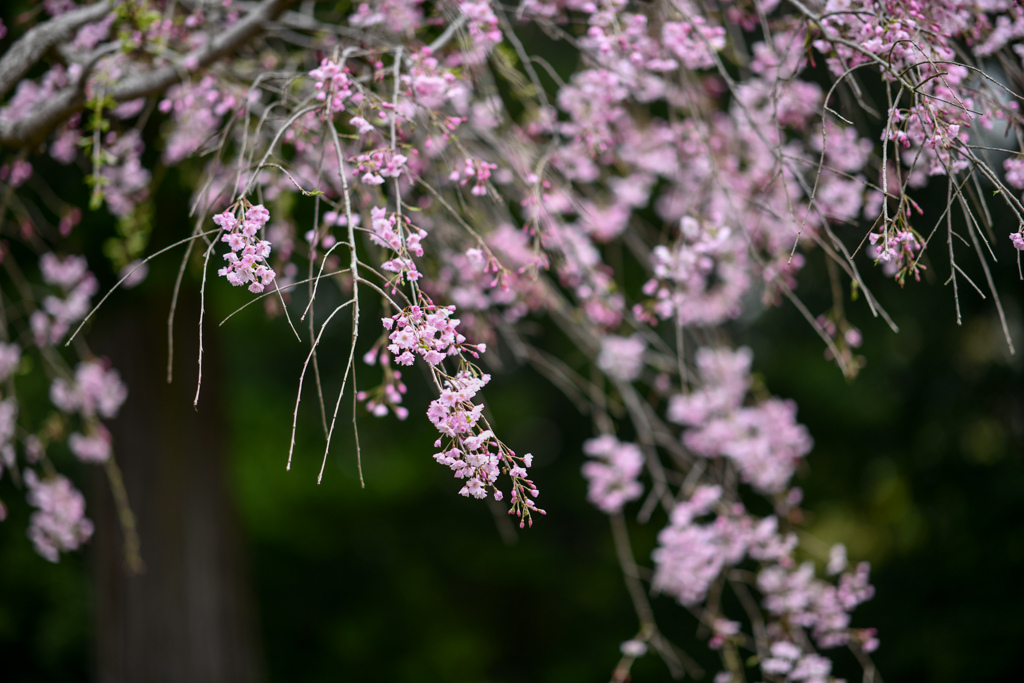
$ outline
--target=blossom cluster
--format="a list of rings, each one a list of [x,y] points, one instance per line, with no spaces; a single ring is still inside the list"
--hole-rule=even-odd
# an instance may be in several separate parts
[[[0,382],[4,381],[13,374],[15,370],[18,366],[21,358],[21,349],[17,344],[0,342]]]
[[[785,619],[789,623],[810,630],[820,648],[829,648],[845,645],[853,639],[860,640],[868,652],[878,645],[867,632],[850,629],[850,612],[874,595],[874,588],[868,583],[870,567],[866,562],[859,563],[852,572],[842,572],[837,585],[815,577],[814,563],[806,562],[798,566],[789,563],[767,566],[758,573],[757,584],[764,597],[764,604],[769,613]]]
[[[1014,247],[1017,251],[1024,251],[1024,235],[1021,231],[1017,231],[1009,234],[1012,243]]]
[[[895,229],[891,231],[885,230],[877,232],[872,232],[869,236],[870,252],[883,267],[887,275],[893,276],[902,286],[907,275],[912,274],[916,281],[920,281],[921,271],[927,267],[920,263],[920,255],[923,249],[923,245],[917,234],[910,230]]]
[[[535,500],[540,493],[526,471],[533,463],[532,453],[519,457],[498,439],[482,418],[483,405],[472,401],[490,379],[490,375],[480,373],[472,369],[459,370],[455,376],[446,378],[438,398],[431,402],[427,412],[428,418],[442,435],[433,446],[442,449],[433,456],[436,461],[449,467],[458,479],[466,479],[466,484],[459,490],[460,495],[483,499],[491,489],[495,500],[504,500],[504,493],[495,486],[499,474],[505,472],[512,480],[509,513],[520,518],[520,529],[527,524],[532,525],[532,513],[546,514],[544,510],[537,508]]]
[[[486,185],[494,171],[498,168],[497,164],[466,158],[462,169],[455,168],[449,176],[449,181],[458,182],[460,186],[464,186],[472,180],[474,184],[471,190],[471,195],[482,196],[487,194]]]
[[[532,523],[532,513],[546,514],[534,503],[539,492],[527,472],[533,458],[531,454],[519,456],[496,437],[483,418],[483,404],[474,402],[474,398],[490,380],[490,375],[480,372],[463,358],[463,352],[476,357],[486,351],[486,344],[466,344],[466,338],[457,330],[461,320],[452,317],[456,306],[436,307],[423,295],[424,305],[411,306],[382,322],[390,342],[386,350],[399,365],[412,365],[418,355],[428,363],[439,389],[439,396],[428,406],[427,417],[442,436],[433,445],[441,450],[433,455],[436,461],[449,467],[458,479],[467,481],[458,493],[464,496],[482,499],[492,490],[495,500],[503,500],[505,494],[495,485],[499,475],[504,472],[512,479],[509,513],[520,517],[520,527]],[[388,392],[386,380],[383,400],[375,400],[373,407],[380,415],[386,414],[388,405],[403,419],[405,414],[399,412],[402,390]],[[442,362],[449,357],[458,357],[461,369],[452,377],[444,371]],[[387,354],[380,351],[382,364],[387,363]]]
[[[502,34],[498,26],[498,20],[488,0],[459,0],[458,6],[462,14],[468,21],[468,30],[472,46],[463,57],[468,64],[478,64],[483,62],[491,48],[502,41]]]
[[[85,258],[72,256],[61,259],[52,253],[46,253],[40,259],[39,265],[42,278],[46,284],[56,287],[60,293],[47,295],[42,302],[42,307],[32,312],[29,322],[36,344],[41,346],[57,344],[64,340],[72,325],[80,321],[89,312],[92,297],[98,291],[98,284],[95,277],[90,273]]]
[[[583,444],[583,453],[594,459],[585,463],[582,467],[583,476],[588,482],[588,500],[602,511],[608,513],[619,513],[627,502],[638,499],[644,488],[637,479],[643,468],[643,454],[636,444],[621,442],[612,435],[606,434],[587,441]]]
[[[409,159],[402,154],[388,150],[378,150],[373,152],[358,155],[356,159],[356,168],[352,171],[354,175],[362,174],[361,181],[370,185],[380,185],[385,182],[384,178],[398,178]]]
[[[668,21],[662,27],[662,42],[680,61],[685,68],[693,70],[709,69],[714,65],[714,54],[725,48],[725,29],[720,26],[709,25],[704,17],[694,16],[691,21],[683,22]]]
[[[429,47],[423,47],[412,55],[410,68],[402,80],[411,99],[421,106],[431,110],[439,110],[448,101],[468,94],[460,83],[455,70],[445,67],[434,55],[433,50]]]
[[[71,382],[62,377],[55,378],[50,388],[50,399],[62,411],[69,414],[77,413],[87,418],[99,417],[114,418],[127,396],[127,389],[121,381],[118,372],[100,361],[89,361],[78,364]]]
[[[390,332],[388,350],[400,365],[409,366],[413,364],[417,354],[432,366],[436,366],[447,357],[459,354],[466,339],[458,330],[459,319],[451,317],[455,310],[455,306],[439,307],[429,304],[424,306],[414,305],[391,317],[381,319],[385,330]],[[487,348],[482,345],[476,345],[476,349],[481,352]]]
[[[617,380],[630,382],[640,377],[643,367],[643,354],[647,347],[646,343],[640,335],[635,334],[628,337],[609,335],[601,339],[600,351],[596,361],[598,367],[610,377]]]
[[[914,76],[919,84],[912,104],[890,108],[886,133],[887,138],[912,151],[901,158],[912,170],[919,167],[931,175],[952,175],[967,168],[971,160],[964,147],[969,141],[968,131],[978,120],[974,98],[967,87],[971,72],[966,67],[955,63],[957,47],[951,37],[970,31],[959,5],[943,0],[932,2],[882,3],[875,0],[829,0],[824,8],[819,37],[813,42],[816,49],[826,55],[827,66],[837,76],[852,68],[871,63],[879,64],[884,80],[905,82],[909,74]],[[984,57],[1000,46],[992,41],[1006,42],[1007,36],[997,37],[999,31],[992,31],[988,41],[978,41],[986,17],[980,6],[977,12],[979,23],[970,39],[978,56]],[[915,178],[911,182],[923,184],[921,173]],[[992,125],[983,115],[980,121],[983,125]]]
[[[452,444],[448,449],[434,455],[435,460],[450,467],[455,473],[456,478],[467,479],[467,484],[459,493],[465,496],[471,495],[478,499],[487,496],[486,485],[493,486],[499,474],[498,454],[490,452],[491,441],[494,435],[492,431],[477,428],[483,409],[483,404],[474,404],[473,399],[490,380],[490,375],[485,374],[479,375],[462,370],[454,377],[446,380],[438,398],[431,402],[427,415],[434,426],[442,435],[453,439]],[[495,498],[501,500],[501,491],[495,491]],[[441,447],[440,438],[434,447]]]
[[[112,452],[110,434],[97,418],[114,418],[127,397],[127,389],[122,382],[118,372],[100,360],[82,362],[76,367],[73,382],[59,376],[50,386],[50,400],[66,415],[80,415],[85,425],[85,434],[73,431],[68,438],[68,447],[79,460],[89,463],[102,463],[109,459]]]
[[[0,182],[6,183],[11,187],[16,189],[21,186],[31,177],[33,170],[32,164],[24,160],[16,160],[13,164],[0,166]]]
[[[46,446],[56,438],[65,439],[68,450],[81,462],[98,464],[108,461],[112,456],[111,435],[99,420],[114,418],[128,395],[118,373],[104,360],[91,359],[79,362],[72,373],[62,363],[53,364],[58,376],[50,383],[49,396],[60,417],[52,416],[39,434],[32,433],[28,425],[19,425],[20,399],[17,390],[25,351],[19,344],[0,342],[0,478],[6,470],[15,473],[11,480],[25,484],[29,504],[38,509],[30,516],[28,536],[37,552],[50,561],[57,562],[60,553],[77,549],[91,537],[94,526],[84,515],[85,499],[67,478],[57,473],[46,455]],[[28,318],[30,337],[43,352],[41,356],[44,362],[56,357],[53,345],[64,339],[71,325],[86,316],[97,284],[83,257],[60,257],[46,252],[39,261],[39,277],[48,289],[60,294],[46,294],[38,308]],[[0,501],[0,522],[6,517],[6,507]],[[25,460],[19,463],[17,457],[19,441]],[[45,477],[36,470],[42,461]]]
[[[673,595],[683,606],[703,602],[713,584],[727,567],[737,566],[748,558],[760,565],[756,581],[768,613],[779,620],[772,628],[771,656],[760,664],[765,675],[789,674],[804,667],[818,668],[825,677],[831,669],[830,661],[793,644],[793,639],[801,636],[787,629],[808,629],[821,649],[833,648],[855,641],[868,653],[878,646],[872,630],[850,628],[850,612],[873,595],[873,588],[868,582],[869,566],[861,562],[853,572],[844,572],[845,562],[829,568],[840,575],[837,584],[816,578],[813,562],[796,565],[793,554],[798,542],[794,533],[780,533],[778,517],[758,518],[746,512],[741,504],[724,502],[721,486],[701,486],[673,509],[669,525],[658,535],[659,544],[652,556],[655,563],[654,589]],[[718,646],[737,631],[726,626],[714,637]],[[805,680],[793,674],[790,680]]]
[[[376,417],[383,417],[392,411],[398,419],[403,420],[408,417],[409,409],[402,405],[403,397],[407,392],[407,388],[402,379],[402,371],[391,368],[390,355],[386,349],[381,349],[382,344],[378,344],[365,354],[363,359],[366,364],[373,365],[379,362],[384,372],[383,382],[374,390],[357,392],[356,399],[364,403],[367,410]]]
[[[6,121],[13,122],[31,114],[38,105],[53,97],[62,89],[78,81],[83,73],[81,65],[76,64],[66,67],[58,63],[45,72],[38,82],[30,79],[23,79],[19,81],[14,93],[0,109],[0,121]]]
[[[386,209],[374,206],[371,210],[371,242],[395,252],[395,256],[381,264],[381,269],[396,274],[398,281],[416,282],[422,277],[410,255],[423,256],[421,242],[427,235],[426,231],[412,226],[404,216],[400,217],[403,225],[399,226],[399,217],[394,214],[388,215]]]
[[[379,26],[384,30],[401,35],[410,34],[421,26],[424,18],[422,10],[420,6],[424,0],[381,0],[373,3],[360,3],[353,14],[349,18],[349,23],[353,26],[362,28],[375,26]]]
[[[259,234],[270,218],[269,211],[262,205],[251,206],[245,210],[244,217],[240,220],[229,210],[215,216],[213,220],[223,232],[221,240],[229,245],[231,251],[223,256],[229,264],[218,270],[218,275],[225,277],[231,285],[240,286],[249,283],[248,288],[252,293],[259,294],[274,281],[276,274],[267,261],[271,252],[271,242],[259,238]]]
[[[136,206],[148,198],[151,173],[142,163],[143,143],[139,131],[131,130],[121,134],[111,130],[103,138],[101,157],[104,161],[95,182],[109,211],[117,217],[126,217],[134,210]]]
[[[199,151],[202,146],[214,138],[225,116],[240,109],[244,99],[211,75],[206,75],[196,83],[182,83],[169,89],[165,98],[160,101],[158,108],[162,113],[171,115],[175,123],[164,146],[163,157],[166,164],[173,165]]]
[[[798,463],[811,449],[813,443],[806,429],[795,421],[796,407],[793,402],[772,398],[753,406],[742,406],[750,382],[749,371],[751,356],[749,349],[738,350],[700,348],[696,355],[697,372],[702,385],[692,392],[674,396],[669,405],[668,418],[687,427],[682,440],[689,448],[705,457],[727,457],[736,465],[743,480],[760,492],[770,494],[782,492],[788,485]]]
[[[50,479],[40,480],[33,470],[27,470],[24,478],[29,489],[28,502],[39,509],[30,516],[28,535],[38,553],[51,562],[58,562],[59,553],[74,550],[91,538],[94,528],[92,523],[85,515],[85,499],[66,477],[59,475]]]
[[[723,489],[719,486],[704,485],[696,488],[687,500],[679,502],[672,511],[669,525],[659,533],[658,546],[651,555],[655,565],[654,588],[675,597],[683,606],[703,602],[711,585],[721,574],[725,567],[736,566],[749,555],[754,559],[772,563],[787,557],[798,544],[794,534],[778,534],[778,519],[772,516],[759,520],[745,512],[741,504],[728,505],[722,501]],[[706,516],[712,517],[708,522],[701,521]]]
[[[709,325],[718,324],[737,316],[741,309],[741,298],[750,285],[746,246],[739,242],[730,228],[704,225],[688,215],[680,220],[680,238],[672,248],[662,245],[656,246],[651,255],[654,276],[644,285],[643,293],[654,298],[649,305],[658,318],[664,320],[677,318],[681,323]],[[636,314],[645,317],[645,309],[637,305]]]
[[[312,70],[309,74],[314,80],[314,87],[317,91],[316,100],[325,103],[325,118],[332,118],[335,113],[345,110],[345,102],[353,95],[348,70],[341,64],[331,59],[324,58],[318,68]]]

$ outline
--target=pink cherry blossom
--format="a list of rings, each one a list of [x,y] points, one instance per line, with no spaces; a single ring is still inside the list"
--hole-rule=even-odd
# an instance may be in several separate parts
[[[93,532],[93,523],[84,516],[85,501],[83,496],[66,477],[59,475],[50,479],[40,481],[32,470],[25,473],[25,481],[28,486],[28,502],[38,509],[30,518],[28,535],[38,553],[51,562],[58,562],[60,552],[73,551],[89,540]]]
[[[595,460],[585,462],[582,468],[583,475],[588,481],[588,500],[602,511],[608,513],[617,513],[621,511],[625,503],[636,499],[642,494],[643,486],[636,480],[643,468],[643,456],[639,447],[634,444],[620,442],[614,436],[606,434],[584,443],[583,452]]]

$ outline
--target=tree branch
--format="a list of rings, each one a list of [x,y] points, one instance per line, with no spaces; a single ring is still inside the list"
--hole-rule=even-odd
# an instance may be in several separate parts
[[[32,28],[9,49],[0,60],[0,98],[4,97],[24,75],[47,51],[68,39],[73,32],[83,25],[91,22],[98,21],[113,10],[113,0],[102,0],[101,2],[65,13]]]
[[[84,85],[80,82],[65,89],[21,119],[14,121],[0,121],[0,146],[13,148],[30,147],[40,144],[57,125],[85,107]],[[236,50],[265,29],[267,25],[297,0],[264,0],[255,9],[228,29],[212,38],[205,46],[189,55],[188,61],[195,62],[194,70],[203,69]],[[118,103],[157,94],[180,81],[186,72],[178,65],[168,65],[130,76],[115,84],[106,94]]]

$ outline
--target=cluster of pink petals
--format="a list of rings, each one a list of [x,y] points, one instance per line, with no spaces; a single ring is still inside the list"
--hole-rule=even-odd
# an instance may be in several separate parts
[[[585,463],[582,467],[583,476],[588,482],[588,500],[600,510],[609,514],[619,513],[625,504],[640,497],[643,490],[642,484],[637,480],[643,468],[643,455],[637,444],[622,442],[611,435],[606,434],[583,443],[583,453],[595,459]]]
[[[706,225],[688,216],[680,220],[680,237],[672,248],[662,245],[656,246],[651,255],[654,277],[643,286],[643,293],[654,298],[652,305],[654,313],[663,320],[676,318],[684,324],[714,325],[735,317],[740,313],[742,296],[748,289],[750,282],[746,243],[728,228]],[[643,314],[642,308],[638,307],[638,314]]]
[[[532,463],[532,455],[518,456],[498,440],[482,419],[483,405],[473,400],[491,377],[465,365],[452,377],[445,374],[441,361],[450,356],[460,356],[464,351],[476,357],[487,350],[485,344],[468,345],[458,329],[460,321],[452,316],[456,306],[437,307],[424,298],[424,305],[412,306],[389,318],[381,319],[390,343],[385,351],[374,347],[364,359],[371,364],[377,360],[387,367],[391,357],[400,365],[413,365],[418,354],[434,369],[434,376],[441,381],[440,394],[428,407],[427,416],[442,436],[435,443],[435,460],[451,469],[457,479],[466,480],[459,493],[464,496],[482,499],[491,491],[497,501],[505,497],[495,484],[502,470],[512,478],[511,507],[509,513],[520,517],[520,526],[532,523],[531,512],[545,513],[536,507],[534,500],[539,493],[525,469]],[[401,373],[386,371],[383,387],[372,396],[365,392],[357,399],[367,401],[367,407],[380,416],[390,408],[402,419],[409,413],[400,404],[405,388],[400,382]],[[383,210],[375,210],[374,241],[390,247],[398,236],[394,231],[395,225],[384,216]]]
[[[792,400],[769,399],[755,406],[740,408],[724,415],[714,417],[705,424],[689,429],[684,435],[684,443],[692,450],[706,457],[728,456],[738,467],[742,480],[763,493],[780,493],[787,487],[798,463],[812,448],[813,442],[805,427],[795,421],[797,406]]]
[[[45,283],[58,287],[61,291],[61,295],[47,295],[42,302],[42,307],[30,315],[29,323],[37,345],[56,344],[63,340],[71,325],[81,320],[89,312],[91,299],[98,289],[97,279],[88,271],[86,260],[82,257],[72,256],[61,259],[51,253],[45,253],[40,260],[40,271]]]
[[[473,398],[490,381],[490,374],[476,375],[462,370],[453,378],[447,379],[438,399],[431,402],[426,415],[441,434],[451,438],[449,448],[434,455],[436,461],[449,467],[455,472],[456,478],[468,480],[459,494],[480,499],[487,495],[486,486],[493,486],[499,474],[499,457],[493,431],[477,427],[484,405],[473,403]],[[441,447],[443,436],[435,443],[435,447]],[[495,491],[495,498],[500,500],[502,496],[500,491]]]
[[[309,75],[315,80],[314,87],[317,91],[316,100],[327,103],[326,112],[328,116],[333,116],[334,112],[345,111],[345,101],[352,95],[351,82],[348,73],[348,69],[331,59],[324,58],[318,68],[312,70]]]
[[[4,381],[11,376],[20,363],[21,356],[21,352],[20,348],[17,344],[0,342],[0,382]]]
[[[28,502],[39,509],[31,515],[28,531],[28,535],[38,553],[51,562],[58,562],[59,553],[74,550],[89,540],[93,532],[93,524],[85,515],[85,499],[66,477],[58,475],[53,478],[40,481],[33,470],[26,470],[24,478],[29,489]]]
[[[855,638],[869,651],[878,645],[870,634],[850,629],[850,612],[873,596],[874,588],[868,583],[870,567],[867,563],[859,563],[853,572],[842,572],[836,585],[815,577],[813,562],[807,562],[798,566],[778,564],[765,566],[758,574],[757,585],[764,597],[764,605],[769,613],[783,618],[791,624],[810,630],[820,648],[843,646]]]
[[[1005,171],[1005,180],[1007,185],[1017,189],[1024,189],[1024,157],[1018,156],[1004,160],[1003,166]]]
[[[687,69],[694,70],[709,69],[715,65],[714,54],[725,48],[725,28],[708,25],[704,17],[696,16],[689,21],[683,22],[665,22],[662,28],[662,37],[664,45],[674,54]]]
[[[459,493],[464,496],[483,499],[491,489],[496,500],[502,500],[504,495],[496,486],[496,480],[504,468],[513,482],[509,514],[520,516],[520,528],[528,521],[532,525],[531,512],[546,513],[535,506],[535,499],[540,493],[526,471],[532,465],[533,457],[530,453],[519,457],[498,440],[492,431],[481,424],[483,405],[472,401],[490,379],[490,375],[462,369],[454,377],[446,378],[439,397],[430,403],[427,416],[442,435],[435,443],[435,448],[444,448],[433,456],[436,461],[449,467],[458,479],[465,479],[466,483]]]
[[[403,81],[409,88],[408,92],[416,103],[430,110],[438,110],[450,99],[465,94],[464,86],[458,86],[458,77],[452,69],[444,67],[433,55],[432,49],[425,47],[412,54],[412,64],[407,75],[403,76]]]
[[[639,378],[643,368],[643,355],[647,347],[646,343],[639,334],[634,334],[628,337],[609,335],[602,338],[597,363],[598,367],[606,374],[613,379],[629,382]]]
[[[488,0],[460,0],[459,7],[462,13],[468,20],[468,31],[472,44],[471,48],[462,56],[468,64],[478,64],[483,62],[491,48],[502,41],[502,34],[498,26],[498,20]]]
[[[384,178],[398,178],[401,174],[403,168],[408,160],[406,156],[387,150],[379,150],[374,152],[358,155],[355,160],[356,166],[353,171],[354,175],[362,174],[361,181],[370,185],[380,185],[385,182]]]
[[[86,418],[100,417],[109,419],[115,417],[119,409],[127,397],[127,389],[121,380],[118,372],[101,361],[96,360],[79,363],[72,383],[59,376],[50,386],[50,400],[63,412],[70,415],[76,413]]]
[[[393,412],[398,419],[405,420],[408,416],[409,410],[402,405],[403,397],[407,392],[407,387],[402,381],[402,372],[398,370],[392,370],[390,366],[390,354],[385,350],[381,350],[377,345],[364,355],[363,360],[369,365],[373,365],[379,361],[380,365],[386,369],[384,381],[375,391],[361,391],[357,393],[356,399],[364,403],[367,410],[376,417],[385,417],[389,411]]]
[[[733,349],[701,347],[695,354],[697,374],[702,386],[688,393],[673,396],[669,403],[668,418],[674,422],[686,425],[700,425],[712,416],[727,413],[741,406],[750,385],[750,371],[753,355],[749,348]]]
[[[46,253],[40,259],[40,273],[45,283],[59,287],[65,291],[70,291],[78,285],[89,276],[87,264],[84,258],[76,256],[72,256],[62,259],[51,253]]]
[[[43,74],[38,83],[30,79],[21,79],[18,84],[13,94],[0,109],[0,121],[8,121],[13,122],[26,117],[40,104],[54,97],[58,92],[72,83],[78,81],[82,73],[82,66],[77,64],[72,65],[66,69],[63,65],[57,64]]]
[[[400,35],[413,33],[422,26],[424,17],[420,6],[424,0],[379,0],[372,3],[360,3],[355,11],[349,18],[349,23],[355,27],[362,27],[379,26],[386,30]]]
[[[615,133],[619,123],[627,114],[621,103],[630,95],[621,76],[615,72],[607,69],[588,69],[575,74],[571,82],[560,90],[557,99],[559,107],[568,114],[569,120],[558,124],[563,135],[583,144],[588,153],[601,153],[615,144]]]
[[[427,235],[426,231],[412,226],[403,216],[401,221],[405,224],[399,227],[399,217],[393,214],[389,216],[384,208],[372,207],[371,212],[372,226],[371,241],[396,253],[395,257],[380,265],[383,270],[396,273],[400,279],[415,282],[422,277],[410,255],[423,256],[421,242]]]
[[[916,147],[917,153],[904,155],[904,163],[925,168],[928,174],[952,175],[967,168],[970,160],[958,148],[968,141],[967,130],[975,119],[973,99],[960,86],[968,80],[970,73],[965,67],[950,62],[956,59],[958,47],[952,37],[966,30],[964,4],[944,0],[885,3],[874,0],[828,0],[823,11],[819,37],[812,45],[825,56],[830,71],[837,76],[852,68],[875,61],[885,65],[882,78],[893,81],[897,74],[914,73],[922,84],[914,105],[904,110],[891,111],[885,137],[907,148]],[[988,50],[983,43],[975,48],[979,56],[985,56]],[[979,9],[975,14],[984,18],[984,11]],[[923,183],[923,177],[914,180],[915,185]]]
[[[112,446],[110,434],[102,425],[97,423],[94,428],[93,433],[86,435],[76,432],[71,433],[68,439],[68,446],[72,453],[81,461],[87,463],[100,464],[110,459],[112,452]]]
[[[33,170],[32,164],[27,161],[19,159],[10,164],[5,164],[0,167],[0,182],[6,182],[11,188],[15,189],[21,186],[31,177]]]
[[[831,661],[819,655],[812,653],[805,654],[798,646],[787,640],[783,640],[772,643],[769,649],[771,656],[765,659],[761,664],[762,672],[767,675],[776,676],[786,676],[786,681],[804,681],[808,683],[829,683],[832,665]]]
[[[458,332],[459,320],[451,317],[456,306],[440,307],[429,304],[413,306],[392,317],[382,319],[383,327],[390,332],[387,351],[399,365],[412,365],[417,355],[436,368],[443,382],[439,397],[430,403],[427,412],[428,418],[442,436],[435,443],[435,448],[443,449],[433,455],[436,461],[449,467],[457,478],[467,481],[460,491],[460,495],[482,499],[492,489],[496,500],[502,500],[504,496],[494,483],[504,469],[513,481],[510,513],[520,517],[520,526],[532,521],[531,512],[545,513],[534,505],[538,491],[526,471],[532,462],[532,455],[518,456],[499,441],[482,420],[483,405],[473,400],[490,379],[490,375],[480,373],[470,366],[464,367],[452,378],[444,374],[440,364],[446,357],[460,355],[464,350],[475,356],[486,351],[486,344],[466,345],[464,336]],[[395,405],[402,398],[400,392],[390,397]],[[384,404],[378,401],[375,408]]]
[[[814,46],[820,53],[833,55],[826,60],[833,74],[842,74],[849,68],[870,62],[872,53],[879,55],[886,54],[895,63],[921,58],[913,53],[917,48],[912,38],[917,29],[915,20],[897,20],[880,12],[877,16],[872,12],[880,9],[874,1],[859,2],[847,0],[828,0],[823,13],[822,28],[826,30],[829,37],[840,37],[854,41],[855,47],[836,43],[825,38],[815,41]]]
[[[915,233],[909,230],[897,230],[873,232],[869,235],[869,243],[868,254],[882,264],[886,274],[894,276],[902,281],[902,277],[909,273],[913,274],[916,280],[920,281],[920,271],[926,267],[919,263],[919,256],[923,246]]]
[[[737,467],[743,480],[761,493],[779,493],[786,489],[798,463],[812,448],[813,442],[806,428],[796,422],[796,406],[793,402],[772,398],[754,406],[741,406],[749,383],[750,351],[745,349],[736,352],[701,348],[697,354],[698,374],[702,384],[700,388],[688,394],[672,397],[668,412],[669,419],[688,427],[682,439],[688,448],[705,457],[728,457]]]
[[[361,135],[365,135],[375,130],[374,126],[364,118],[359,116],[355,116],[350,118],[349,122],[357,131]]]
[[[956,151],[961,143],[969,142],[968,130],[971,125],[965,114],[959,113],[948,106],[939,104],[925,98],[921,103],[903,110],[891,111],[891,122],[888,131],[889,139],[901,144],[905,148],[918,147],[921,151],[920,165],[926,168],[929,175],[951,175],[967,168],[969,161],[964,155]],[[915,181],[918,185],[923,184],[923,177]]]
[[[15,435],[19,404],[15,398],[8,398],[0,402],[0,449],[5,449],[13,439]]]
[[[231,285],[240,286],[249,283],[248,289],[253,293],[259,294],[274,281],[276,274],[267,261],[271,252],[271,242],[259,239],[258,234],[269,220],[269,213],[263,205],[255,205],[246,210],[243,220],[238,220],[229,210],[217,215],[212,219],[224,233],[220,240],[229,244],[231,251],[223,256],[229,264],[218,271],[218,275],[225,277]]]
[[[455,310],[455,306],[439,307],[432,305],[420,306],[414,305],[389,318],[383,318],[382,323],[385,329],[390,331],[388,350],[394,357],[398,364],[408,366],[413,364],[417,354],[432,366],[438,365],[444,358],[458,354],[461,350],[466,338],[457,331],[460,320],[451,317]],[[480,353],[486,350],[483,344],[475,346]]]
[[[151,172],[142,165],[142,156],[144,145],[140,133],[134,129],[121,134],[111,131],[104,135],[102,145],[105,162],[101,168],[103,199],[109,211],[116,216],[122,218],[130,215],[137,205],[148,197]]]
[[[241,99],[226,89],[224,83],[211,75],[206,75],[197,83],[184,83],[174,86],[167,91],[167,95],[159,104],[159,111],[172,115],[175,124],[164,146],[163,158],[166,164],[174,164],[198,151],[208,141],[214,137],[224,117],[241,106]]]
[[[582,46],[600,56],[599,62],[627,74],[642,69],[658,73],[675,70],[679,63],[669,55],[673,46],[663,46],[651,30],[647,15],[621,12],[623,2],[605,0],[602,7],[590,16],[586,38],[580,41]],[[663,89],[657,79],[640,71],[634,78],[636,96],[642,101],[647,101],[659,95]]]
[[[743,557],[745,546],[737,541],[727,517],[717,517],[714,524],[695,524],[694,519],[709,512],[722,495],[719,487],[700,487],[688,501],[677,504],[673,511],[670,525],[659,533],[659,545],[652,554],[655,569],[654,586],[657,590],[673,596],[683,605],[692,605],[704,599],[711,584],[718,576],[726,564],[737,564]]]
[[[466,158],[462,169],[455,168],[449,176],[449,181],[458,182],[462,187],[472,180],[474,184],[471,190],[471,194],[477,196],[482,196],[487,194],[486,184],[491,177],[492,171],[496,170],[498,166],[492,163]]]
[[[442,256],[443,266],[431,281],[432,290],[458,306],[464,318],[464,324],[471,326],[475,336],[483,338],[493,337],[494,333],[484,315],[466,314],[470,312],[490,312],[501,311],[502,318],[511,323],[520,319],[530,311],[543,307],[544,292],[542,283],[523,273],[536,263],[536,253],[530,249],[527,235],[506,223],[494,229],[487,238],[488,254],[476,246],[461,252],[448,252]]]
[[[654,589],[672,596],[683,605],[692,605],[703,601],[711,585],[726,567],[737,565],[748,556],[756,560],[769,563],[785,562],[798,543],[794,534],[781,535],[778,531],[778,520],[774,516],[760,519],[747,514],[741,505],[722,502],[722,488],[717,486],[699,486],[690,498],[677,504],[671,514],[669,525],[658,534],[658,546],[651,555],[655,565]],[[699,521],[706,516],[710,516],[709,521]]]
[[[404,237],[398,230],[398,218],[393,214],[388,216],[385,208],[373,207],[371,211],[372,226],[371,241],[381,246],[400,253],[406,250],[410,251],[417,256],[423,256],[423,250],[420,241],[426,237],[427,233],[421,229],[410,231]]]

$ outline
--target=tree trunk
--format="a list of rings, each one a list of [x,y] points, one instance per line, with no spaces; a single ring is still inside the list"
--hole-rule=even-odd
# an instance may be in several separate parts
[[[144,571],[132,577],[126,567],[122,533],[109,483],[103,475],[93,497],[97,530],[94,540],[95,573],[97,678],[100,683],[137,682],[253,682],[264,678],[259,635],[241,532],[227,487],[225,424],[215,340],[207,336],[203,388],[199,412],[193,411],[197,353],[197,294],[183,292],[176,320],[174,384],[166,384],[166,311],[143,305],[121,308],[118,319],[92,336],[98,350],[108,355],[129,386],[129,397],[111,428],[115,451],[139,533]]]

